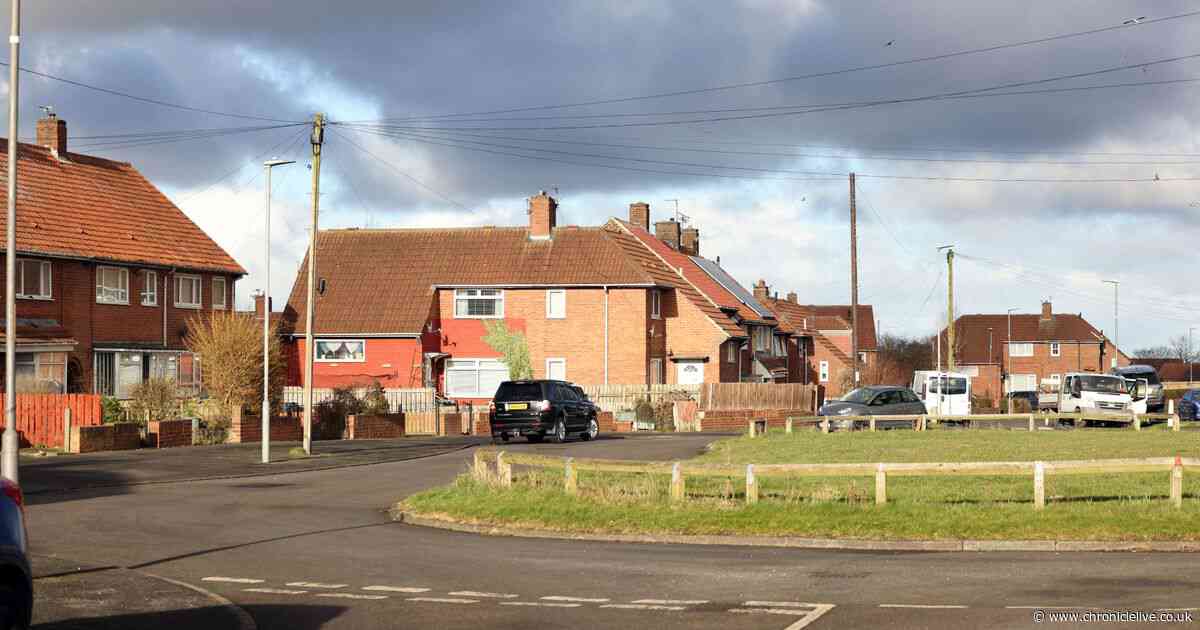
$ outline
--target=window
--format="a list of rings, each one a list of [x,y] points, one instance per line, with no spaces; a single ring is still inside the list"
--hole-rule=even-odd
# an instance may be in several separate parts
[[[768,327],[760,326],[752,326],[753,347],[755,352],[771,352],[771,331]]]
[[[14,374],[16,391],[20,393],[65,393],[66,371],[66,352],[42,352],[38,353],[16,353]]]
[[[547,290],[546,297],[546,317],[549,319],[562,319],[566,317],[566,291],[561,289],[553,289]]]
[[[909,403],[918,403],[922,401],[912,392],[904,389],[901,393],[902,402]]]
[[[215,309],[225,309],[227,297],[226,294],[226,280],[222,277],[214,277],[212,280],[212,307]]]
[[[1008,392],[1023,391],[1037,391],[1037,374],[1010,374],[1008,377]]]
[[[51,299],[52,295],[51,288],[51,264],[46,261],[25,260],[17,259],[16,264],[16,297],[35,299]]]
[[[784,338],[776,334],[773,339],[773,352],[774,356],[780,357],[787,356],[784,348]]]
[[[665,376],[663,366],[663,359],[659,358],[654,358],[649,360],[649,376],[651,384],[663,384],[665,380]]]
[[[819,361],[819,382],[829,382],[829,361]]]
[[[661,291],[657,289],[653,289],[650,293],[651,307],[651,319],[661,319]]]
[[[1033,357],[1033,343],[1009,343],[1009,357]]]
[[[365,340],[316,339],[314,343],[315,353],[314,360],[320,362],[365,362]]]
[[[96,303],[117,304],[128,304],[128,270],[123,268],[100,266],[96,268]]]
[[[546,361],[546,378],[552,380],[567,380],[566,371],[566,358],[548,358]]]
[[[1052,342],[1050,345],[1050,356],[1057,357],[1061,356],[1061,348],[1059,342]]]
[[[157,272],[153,271],[145,271],[143,277],[143,289],[141,295],[141,304],[144,306],[155,306],[158,304],[157,281]]]
[[[201,308],[202,290],[201,277],[192,275],[176,275],[176,287],[175,306],[181,308]]]
[[[455,289],[455,318],[502,318],[504,314],[503,301],[503,291],[498,289]]]
[[[492,398],[502,382],[509,380],[509,371],[504,363],[496,359],[455,359],[446,361],[445,382],[446,396],[462,398]]]
[[[726,344],[726,361],[729,363],[736,363],[738,359],[739,342],[730,342]]]
[[[868,363],[867,362],[868,356],[866,352],[859,352],[859,362],[864,365]]]

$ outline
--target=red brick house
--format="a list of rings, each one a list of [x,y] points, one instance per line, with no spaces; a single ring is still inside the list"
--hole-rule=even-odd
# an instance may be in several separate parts
[[[199,386],[199,365],[183,344],[187,319],[212,310],[233,308],[236,280],[247,272],[130,164],[68,151],[67,122],[52,115],[37,122],[37,144],[20,144],[17,240],[17,391],[62,392],[93,392],[124,397],[134,385],[151,376],[171,377],[187,386]],[[7,172],[7,148],[0,148],[0,172]],[[6,231],[5,213],[0,211],[0,234]]]
[[[322,231],[317,240],[318,295],[316,304],[314,386],[360,385],[376,379],[386,387],[434,386],[446,396],[458,399],[488,399],[498,383],[510,376],[500,354],[486,340],[489,322],[502,322],[507,330],[524,333],[534,377],[564,378],[584,385],[731,382],[755,372],[742,347],[751,339],[746,327],[752,323],[773,331],[778,324],[770,312],[743,320],[743,304],[687,254],[699,250],[699,231],[689,227],[677,233],[690,248],[681,253],[679,237],[670,243],[648,234],[649,205],[631,204],[632,222],[614,218],[601,227],[557,226],[557,201],[543,193],[529,199],[529,226],[434,229],[350,229]],[[301,264],[284,316],[289,324],[289,385],[302,385],[307,260]]]
[[[1043,381],[1060,382],[1064,374],[1072,372],[1107,372],[1112,366],[1114,357],[1118,366],[1130,365],[1130,359],[1112,344],[1103,332],[1090,324],[1079,314],[1053,313],[1051,301],[1044,301],[1038,314],[1011,314],[1012,338],[1008,337],[1010,318],[1009,314],[973,314],[959,316],[955,322],[956,369],[971,376],[973,393],[996,402],[1008,391],[1036,391]],[[946,332],[945,328],[941,331],[943,348],[947,342]]]

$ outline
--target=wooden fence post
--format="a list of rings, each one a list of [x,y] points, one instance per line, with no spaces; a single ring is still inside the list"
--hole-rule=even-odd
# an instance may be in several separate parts
[[[1170,495],[1171,501],[1175,508],[1182,508],[1182,492],[1183,468],[1180,457],[1176,456],[1175,462],[1172,468],[1171,474]]]
[[[567,457],[564,463],[564,479],[565,491],[569,494],[574,495],[578,495],[578,486],[576,469],[573,464],[573,458]]]
[[[1135,413],[1133,415],[1133,427],[1135,431],[1141,431],[1142,426],[1141,425],[1141,418],[1139,414]]]
[[[873,415],[869,419],[869,429],[872,433],[876,431],[876,421]]]
[[[472,475],[475,480],[479,482],[483,482],[487,480],[488,475],[486,462],[482,451],[478,449],[474,452]]]
[[[678,502],[683,500],[685,495],[685,490],[684,479],[680,462],[675,462],[672,468],[671,489],[671,498],[672,502]]]
[[[497,476],[502,487],[511,487],[512,483],[512,470],[511,465],[505,459],[505,453],[502,451],[497,454],[496,461]]]
[[[1174,400],[1172,399],[1168,401],[1168,415],[1174,417],[1170,419],[1172,422],[1172,431],[1180,431],[1182,421],[1181,416],[1175,413]]]
[[[752,418],[748,420],[748,434],[750,438],[756,438],[756,425],[755,420]]]
[[[1045,505],[1045,476],[1044,463],[1038,460],[1034,465],[1034,509],[1039,510],[1044,509]]]
[[[1035,423],[1035,416],[1031,413],[1028,420],[1028,429],[1031,433],[1036,430]]]
[[[925,431],[927,428],[927,415],[921,415],[919,419],[919,431]]]
[[[878,505],[886,504],[887,500],[886,481],[886,474],[883,463],[879,463],[876,471],[875,480],[875,503]]]
[[[72,420],[70,407],[64,407],[63,428],[63,452],[71,452],[71,428]]]
[[[824,418],[820,423],[821,431],[824,434],[828,434],[830,431],[830,423],[828,418]]]
[[[785,431],[786,434],[792,434],[793,430],[793,418],[790,416],[786,418]]]
[[[746,504],[757,504],[759,496],[758,487],[753,464],[747,464],[746,473]]]

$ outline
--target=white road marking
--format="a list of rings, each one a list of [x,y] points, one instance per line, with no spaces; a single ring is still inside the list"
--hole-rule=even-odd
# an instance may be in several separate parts
[[[790,602],[773,602],[784,607],[742,608],[730,609],[726,612],[736,613],[786,615],[802,617],[788,626],[785,630],[802,630],[835,607],[831,604],[821,604]],[[747,605],[773,604],[771,602],[746,602]],[[804,610],[805,606],[810,610]]]
[[[747,601],[743,603],[743,606],[752,607],[786,607],[809,608],[824,605],[815,603],[795,602],[771,601]]]
[[[483,598],[500,599],[512,599],[519,596],[516,594],[467,591],[455,591],[448,594],[454,596]]]
[[[563,603],[541,602],[500,602],[500,605],[513,606],[547,607],[564,608],[573,608],[580,607],[582,604],[574,603]]]
[[[795,621],[784,630],[801,630],[815,621],[834,608],[833,604],[817,604],[811,612],[803,618]]]
[[[246,592],[251,592],[271,594],[277,594],[298,595],[308,593],[304,590],[295,590],[271,588],[264,588],[247,588],[242,590]]]
[[[879,608],[901,608],[924,609],[964,609],[968,606],[962,605],[941,605],[905,604],[879,604]]]
[[[471,604],[478,603],[478,600],[458,598],[421,597],[413,597],[411,598],[407,598],[407,601],[419,602],[438,603],[465,604]]]
[[[791,615],[794,616],[807,616],[810,611],[796,608],[735,608],[726,611],[732,613],[759,614]]]
[[[585,603],[601,603],[610,601],[610,598],[588,598],[564,596],[542,596],[540,600],[553,601],[578,602]]]
[[[621,609],[642,610],[680,611],[685,610],[684,606],[657,605],[653,604],[634,604],[603,604],[598,607],[600,608]]]
[[[363,587],[362,590],[369,591],[385,592],[406,593],[414,594],[417,593],[422,593],[430,591],[432,589],[420,587],[397,587],[382,585],[374,585]]]
[[[347,599],[364,600],[379,600],[389,598],[385,595],[370,595],[351,593],[330,593],[322,592],[314,594],[317,596],[322,597]]]
[[[262,579],[242,578],[217,576],[203,577],[201,581],[208,582],[219,582],[245,584],[260,584],[266,581]]]
[[[329,589],[337,589],[346,587],[348,584],[319,583],[318,582],[287,582],[287,586],[308,588]]]
[[[635,604],[648,604],[671,605],[698,605],[708,603],[708,600],[683,600],[661,599],[640,599],[632,601]]]

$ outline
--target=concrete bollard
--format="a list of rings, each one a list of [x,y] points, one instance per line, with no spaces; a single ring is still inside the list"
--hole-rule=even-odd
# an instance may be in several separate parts
[[[1028,430],[1033,433],[1036,429],[1035,424],[1035,418],[1034,414],[1030,414],[1028,420]]]
[[[886,504],[887,500],[886,481],[886,474],[883,463],[879,463],[875,475],[875,503],[878,505]]]
[[[1045,508],[1045,471],[1043,462],[1037,461],[1034,465],[1034,510],[1040,510]]]
[[[682,474],[681,463],[675,462],[672,468],[671,489],[671,498],[672,502],[679,502],[683,500],[685,495],[685,491],[684,478]]]
[[[1182,508],[1182,494],[1183,468],[1180,457],[1176,456],[1175,462],[1172,468],[1171,474],[1170,495],[1171,502],[1175,508]]]
[[[786,434],[792,434],[793,430],[793,418],[789,416],[786,418],[785,431]]]
[[[64,409],[63,428],[63,452],[71,452],[71,435],[72,421],[71,410],[69,407]]]
[[[757,503],[759,496],[758,487],[753,464],[748,464],[746,470],[746,502],[748,505]]]
[[[497,475],[499,483],[502,487],[511,487],[512,483],[512,470],[511,465],[505,460],[505,453],[502,451],[496,455],[496,463]]]
[[[871,432],[875,432],[876,430],[876,420],[873,415],[869,419],[869,431]]]
[[[571,495],[578,495],[578,485],[576,468],[573,464],[573,458],[567,457],[564,463],[564,483],[565,491]]]

